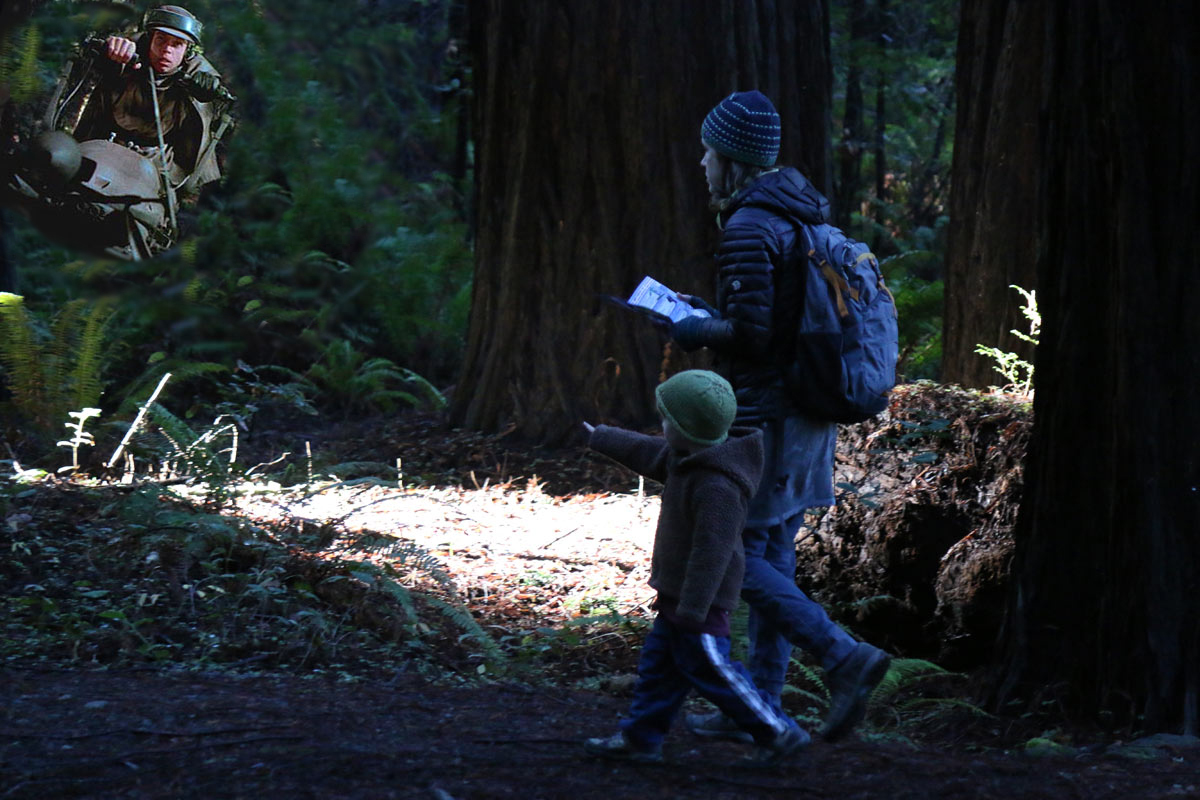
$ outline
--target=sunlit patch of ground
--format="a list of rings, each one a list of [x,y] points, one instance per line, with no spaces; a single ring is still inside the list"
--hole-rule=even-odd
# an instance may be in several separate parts
[[[535,484],[524,487],[449,488],[335,487],[314,491],[246,495],[237,502],[238,512],[268,522],[290,517],[336,528],[331,533],[330,550],[336,550],[339,536],[372,532],[416,544],[434,556],[452,577],[461,597],[473,607],[495,606],[498,600],[512,601],[508,610],[498,609],[502,616],[514,616],[518,608],[546,623],[601,613],[646,615],[654,594],[647,584],[650,558],[660,499],[643,493],[577,495],[559,498],[547,495]]]

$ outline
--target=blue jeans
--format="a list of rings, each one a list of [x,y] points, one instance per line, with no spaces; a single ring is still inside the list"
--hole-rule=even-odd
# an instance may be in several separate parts
[[[725,637],[687,632],[660,615],[655,620],[643,646],[638,669],[638,678],[629,715],[621,721],[620,728],[630,742],[639,747],[653,747],[661,743],[685,699],[693,689],[714,704],[761,744],[769,743],[794,722],[775,709],[765,694],[756,688],[742,664],[729,660],[730,639]]]
[[[747,528],[743,532],[746,566],[741,595],[750,607],[748,626],[750,672],[757,686],[771,697],[774,706],[778,709],[793,644],[801,647],[820,660],[823,668],[828,671],[839,664],[856,647],[856,640],[830,619],[824,609],[798,588],[795,582],[795,536],[804,517],[801,513],[774,526]]]

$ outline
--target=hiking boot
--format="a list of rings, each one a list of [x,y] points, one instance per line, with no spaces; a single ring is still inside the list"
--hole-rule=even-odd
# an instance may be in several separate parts
[[[803,750],[809,745],[811,738],[805,730],[792,723],[787,729],[768,744],[759,746],[755,756],[745,761],[744,766],[762,768],[775,766],[787,758]]]
[[[639,747],[628,740],[623,732],[619,732],[608,737],[590,738],[584,741],[584,750],[590,754],[603,757],[640,763],[657,763],[663,760],[661,746],[645,747]]]
[[[686,714],[684,720],[685,728],[695,735],[706,738],[727,740],[748,743],[753,743],[753,738],[750,734],[743,730],[729,717],[719,710],[705,714]]]
[[[828,741],[836,741],[850,732],[864,717],[869,696],[886,674],[890,663],[890,656],[883,651],[868,644],[859,642],[852,653],[839,665],[828,673],[827,680],[830,693],[830,710],[820,733]]]

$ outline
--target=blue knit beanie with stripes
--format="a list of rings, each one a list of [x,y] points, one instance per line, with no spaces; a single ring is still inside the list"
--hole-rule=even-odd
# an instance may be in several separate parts
[[[763,167],[772,167],[775,163],[779,152],[781,133],[780,117],[770,100],[760,92],[752,90],[748,92],[737,92],[724,99],[707,115],[702,124],[701,137],[704,142],[718,153],[734,160]]]

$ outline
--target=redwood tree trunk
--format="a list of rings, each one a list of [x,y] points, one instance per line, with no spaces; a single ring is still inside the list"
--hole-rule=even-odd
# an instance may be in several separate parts
[[[758,88],[772,98],[785,125],[781,162],[798,165],[826,192],[830,176],[830,85],[827,8],[822,0],[777,4],[768,0],[659,0],[542,0],[537,3],[478,0],[469,6],[473,86],[478,229],[472,307],[465,362],[452,404],[451,423],[484,431],[514,430],[533,442],[556,443],[571,435],[582,419],[640,423],[653,419],[652,390],[662,370],[664,339],[643,320],[597,301],[598,294],[627,295],[645,273],[674,287],[712,297],[714,275],[711,254],[717,240],[700,161],[699,126],[706,112],[731,91]]]
[[[838,157],[839,175],[837,198],[834,208],[835,217],[840,227],[848,229],[861,187],[862,160],[864,153],[865,133],[862,85],[863,73],[861,63],[870,28],[867,17],[866,0],[852,0],[849,13],[849,45],[844,110]]]
[[[1200,732],[1200,480],[1196,397],[1200,394],[1200,282],[1197,273],[1200,155],[1197,70],[1200,40],[1183,4],[1129,4],[1118,0],[1059,0],[1026,5],[1034,30],[1044,30],[1039,208],[1035,229],[1041,248],[1038,269],[1045,322],[1037,358],[1036,421],[1028,459],[1027,494],[1017,526],[1016,582],[1005,643],[1005,678],[998,699],[1065,686],[1078,706],[1151,731]]]
[[[1009,0],[961,0],[956,74],[957,108],[946,266],[942,381],[978,388],[1005,383],[988,357],[974,353],[978,343],[1017,353],[1030,362],[1034,356],[1028,345],[1009,332],[1029,330],[1021,311],[1024,300],[1010,285],[1035,290],[1037,241],[1035,236],[1037,159],[1038,88],[1042,82],[1042,35],[1039,27],[1040,4]]]
[[[15,263],[11,259],[10,252],[12,231],[5,210],[0,207],[0,292],[17,293],[19,288],[18,276]]]

